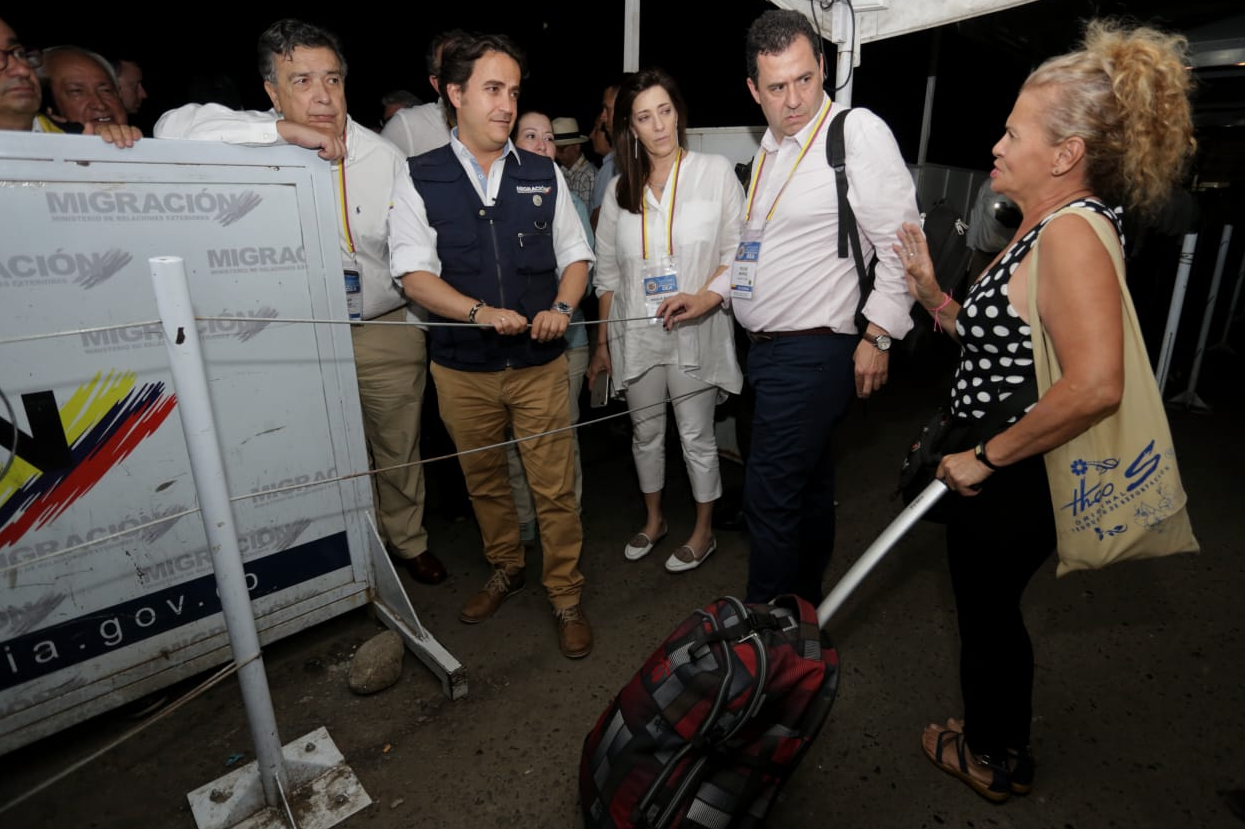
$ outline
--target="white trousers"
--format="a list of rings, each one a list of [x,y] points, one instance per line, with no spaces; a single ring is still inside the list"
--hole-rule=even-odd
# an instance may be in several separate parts
[[[661,365],[652,368],[628,384],[625,392],[633,426],[632,450],[642,493],[661,492],[665,483],[665,461],[666,405],[656,405],[668,398],[674,400],[674,414],[694,499],[701,503],[713,502],[720,497],[722,489],[714,425],[714,415],[718,388],[686,375],[677,365]]]

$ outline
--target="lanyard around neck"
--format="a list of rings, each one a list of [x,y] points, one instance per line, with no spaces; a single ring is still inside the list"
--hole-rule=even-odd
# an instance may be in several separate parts
[[[669,256],[673,256],[673,224],[675,211],[679,173],[683,151],[680,147],[677,152],[673,175],[670,204],[667,216],[667,250]],[[641,220],[642,256],[644,260],[648,260],[648,244],[645,199],[641,197]]]
[[[347,154],[344,154],[339,164],[340,200],[342,215],[342,220],[348,251],[353,255],[356,251],[350,226],[346,185],[346,176]],[[343,133],[343,146],[345,146],[345,137]]]
[[[819,134],[828,115],[831,105],[831,101],[828,97],[819,115],[814,128],[801,150],[790,171],[765,218],[766,223],[772,219],[779,201],[800,163]],[[760,161],[756,166],[749,189],[748,203],[745,215],[745,224],[750,220],[757,189],[764,164],[769,154],[763,149]]]

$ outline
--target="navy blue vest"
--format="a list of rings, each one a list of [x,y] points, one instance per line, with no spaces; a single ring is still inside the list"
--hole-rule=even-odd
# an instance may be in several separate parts
[[[437,251],[442,267],[441,278],[461,293],[494,307],[515,310],[531,321],[537,313],[549,310],[556,298],[558,285],[552,223],[557,192],[553,163],[549,158],[519,149],[521,164],[512,157],[506,160],[496,201],[492,207],[485,206],[450,146],[445,146],[407,160],[411,178],[425,204],[428,221],[437,234]],[[429,355],[436,363],[463,371],[494,371],[509,367],[544,365],[564,352],[564,337],[542,344],[531,339],[530,332],[502,337],[492,329],[432,326],[429,330]],[[431,322],[448,321],[432,313]]]

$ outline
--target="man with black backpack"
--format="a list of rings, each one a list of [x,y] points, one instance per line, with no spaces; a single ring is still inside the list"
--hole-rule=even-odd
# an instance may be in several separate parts
[[[847,199],[857,224],[864,258],[877,254],[874,285],[863,298],[855,258],[839,254],[840,211],[835,172],[826,161],[830,120],[845,107],[833,103],[823,89],[824,65],[819,35],[802,13],[771,9],[754,21],[747,36],[748,87],[766,116],[768,128],[755,161],[745,209],[743,238],[733,264],[697,295],[679,294],[658,309],[668,327],[697,318],[722,303],[730,305],[749,336],[748,378],[756,393],[752,443],[745,472],[744,510],[752,543],[746,601],[761,602],[792,592],[818,605],[834,539],[834,474],[830,434],[854,395],[865,399],[887,383],[891,343],[911,330],[910,303],[901,263],[891,247],[902,222],[918,222],[913,183],[890,130],[882,120],[867,110],[855,110],[845,124]],[[866,322],[863,332],[857,323],[858,310]]]

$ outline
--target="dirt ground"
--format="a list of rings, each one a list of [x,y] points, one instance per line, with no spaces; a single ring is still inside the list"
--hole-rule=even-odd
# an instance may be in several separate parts
[[[782,795],[769,824],[776,827],[1192,827],[1241,827],[1224,794],[1245,788],[1245,673],[1241,502],[1244,495],[1241,374],[1235,359],[1216,375],[1213,358],[1203,384],[1211,413],[1170,413],[1202,554],[1129,564],[1055,580],[1053,560],[1033,581],[1025,605],[1037,655],[1034,744],[1039,766],[1035,792],[1001,806],[990,805],[930,765],[917,746],[923,724],[959,713],[954,612],[938,527],[922,524],[901,541],[828,628],[843,657],[839,694],[826,728]],[[595,650],[586,660],[568,661],[557,651],[553,621],[539,585],[539,555],[529,556],[528,587],[486,623],[469,627],[456,620],[460,605],[487,577],[475,526],[434,512],[427,517],[434,548],[450,568],[450,581],[430,588],[401,575],[422,622],[467,668],[469,692],[459,701],[447,701],[433,675],[408,653],[400,683],[371,697],[354,696],[345,686],[352,651],[382,628],[365,609],[316,625],[265,649],[265,662],[283,742],[325,726],[374,803],[340,825],[374,829],[580,826],[577,770],[582,740],[610,698],[679,619],[720,594],[741,594],[746,571],[747,535],[720,531],[717,552],[700,570],[674,577],[662,569],[663,559],[691,526],[691,503],[676,447],[668,452],[670,538],[638,564],[624,561],[620,550],[642,517],[625,430],[599,425],[583,431],[586,609],[596,632]],[[230,680],[0,817],[3,829],[78,827],[85,829],[193,829],[186,794],[254,757],[236,682]],[[890,495],[903,446],[938,396],[937,379],[899,372],[887,393],[853,411],[841,429],[837,550],[828,583],[834,582],[899,509]],[[117,710],[0,758],[0,804],[6,803],[135,725]],[[727,486],[738,484],[740,470],[727,464]]]

